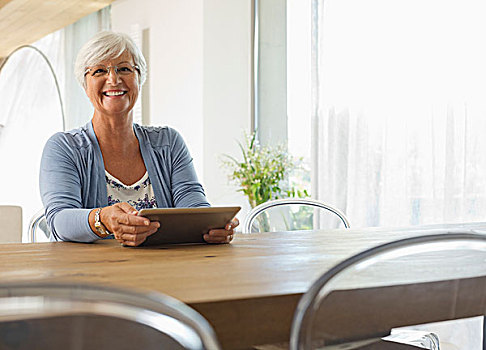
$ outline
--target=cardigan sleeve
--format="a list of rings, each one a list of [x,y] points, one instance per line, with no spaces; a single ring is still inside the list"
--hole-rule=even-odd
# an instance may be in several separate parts
[[[89,225],[88,217],[91,209],[83,208],[81,179],[79,175],[80,161],[76,156],[76,149],[69,141],[69,136],[63,133],[57,133],[48,140],[44,148],[41,160],[39,179],[39,183],[42,201],[44,205],[47,223],[51,232],[51,240],[56,241],[60,240],[64,241],[91,242],[100,238],[92,231]]]

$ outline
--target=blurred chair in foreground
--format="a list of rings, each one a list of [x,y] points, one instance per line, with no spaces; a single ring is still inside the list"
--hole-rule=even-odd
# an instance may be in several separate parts
[[[218,350],[220,347],[213,330],[207,321],[198,313],[186,305],[170,297],[156,293],[143,294],[110,288],[83,284],[64,284],[31,283],[27,284],[0,284],[0,349],[102,349],[106,350],[141,349],[189,349],[194,350],[213,349]]]
[[[49,241],[50,236],[51,234],[46,221],[44,209],[39,210],[31,219],[29,223],[28,234],[29,240],[33,243],[41,241]],[[43,234],[39,236],[39,233]]]
[[[401,331],[384,339],[392,328],[482,316],[486,315],[486,235],[482,234],[444,231],[438,234],[413,237],[391,242],[369,249],[343,261],[320,277],[300,300],[292,324],[290,349],[400,349],[400,338],[406,334]],[[425,333],[421,340],[408,343],[416,348],[439,349],[434,334]],[[471,350],[468,344],[448,344],[449,348]],[[481,334],[477,334],[476,342],[481,342]]]
[[[292,231],[297,230],[307,230],[344,227],[349,228],[350,224],[345,214],[338,209],[320,201],[306,198],[288,198],[269,201],[259,205],[252,209],[246,217],[242,229],[243,233],[262,232]]]
[[[6,205],[0,205],[0,243],[22,243],[22,209],[20,206]]]

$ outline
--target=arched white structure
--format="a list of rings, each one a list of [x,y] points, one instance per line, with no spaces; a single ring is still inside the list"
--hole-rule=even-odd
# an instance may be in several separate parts
[[[1,73],[3,68],[12,56],[17,52],[23,49],[30,49],[39,54],[43,59],[48,66],[54,80],[59,101],[61,110],[63,130],[65,130],[66,121],[65,120],[64,107],[61,93],[57,76],[49,60],[45,54],[40,50],[34,46],[30,45],[22,45],[12,51],[0,65],[0,79],[1,77]]]

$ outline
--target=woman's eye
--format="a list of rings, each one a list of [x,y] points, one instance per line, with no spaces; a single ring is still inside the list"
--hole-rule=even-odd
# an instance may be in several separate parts
[[[106,74],[106,70],[104,69],[98,68],[100,69],[96,69],[93,73],[93,75],[101,75]]]
[[[119,70],[120,72],[124,72],[129,73],[133,71],[128,67],[120,67]]]

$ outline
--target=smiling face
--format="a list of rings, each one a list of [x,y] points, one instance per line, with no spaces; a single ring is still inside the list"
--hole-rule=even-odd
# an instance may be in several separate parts
[[[133,69],[133,73],[128,73],[121,70],[123,66],[130,67],[134,65],[132,57],[128,52],[125,52],[117,58],[100,62],[95,66],[102,65],[109,67],[117,66],[120,72],[116,72],[114,68],[109,68],[108,74],[99,74],[104,72],[91,67],[85,76],[86,82],[86,94],[95,108],[95,114],[122,117],[127,117],[135,104],[137,100],[139,91],[139,78],[137,70]]]

